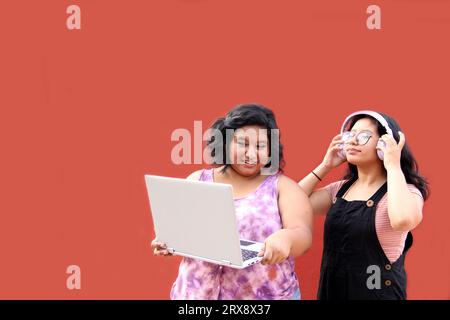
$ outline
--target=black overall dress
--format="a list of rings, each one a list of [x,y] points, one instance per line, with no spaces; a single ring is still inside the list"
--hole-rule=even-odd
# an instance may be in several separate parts
[[[375,227],[375,216],[377,204],[387,192],[387,183],[380,187],[374,195],[367,201],[348,201],[341,198],[356,180],[356,178],[348,181],[340,188],[326,217],[324,229],[324,244],[318,294],[318,300],[355,300],[394,299],[406,299],[406,274],[404,268],[405,255],[413,243],[412,233],[408,232],[403,253],[396,262],[390,263],[379,242]],[[376,273],[381,275],[379,288],[373,288],[374,278],[369,278]],[[381,272],[374,272],[375,268]],[[368,282],[372,283],[371,287]]]

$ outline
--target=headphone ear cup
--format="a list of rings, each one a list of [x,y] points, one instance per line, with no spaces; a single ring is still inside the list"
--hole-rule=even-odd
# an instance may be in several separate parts
[[[382,150],[378,149],[377,150],[377,154],[380,160],[384,160],[384,154]],[[386,145],[386,144],[383,140],[379,139],[377,145],[377,147],[385,147]]]

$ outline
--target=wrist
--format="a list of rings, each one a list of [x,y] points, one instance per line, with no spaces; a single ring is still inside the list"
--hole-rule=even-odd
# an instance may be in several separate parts
[[[333,168],[323,162],[320,164],[313,170],[315,174],[320,175],[318,176],[322,179],[325,178],[325,177],[332,169]]]
[[[288,244],[289,250],[289,254],[292,250],[294,238],[293,240],[293,234],[292,232],[293,230],[286,228],[282,228],[284,229],[279,230],[279,235],[281,238],[283,243]]]
[[[272,234],[274,236],[272,237],[278,239],[283,243],[291,243],[291,237],[290,230],[286,228],[283,228],[279,230]]]
[[[385,166],[386,170],[388,173],[391,172],[398,172],[398,171],[402,172],[400,164],[393,164]]]

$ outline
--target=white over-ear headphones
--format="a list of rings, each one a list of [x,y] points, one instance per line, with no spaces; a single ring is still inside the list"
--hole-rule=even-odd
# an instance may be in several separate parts
[[[346,118],[342,126],[341,130],[341,134],[343,134],[350,122],[350,121],[354,116],[359,115],[368,115],[376,119],[386,130],[387,134],[388,134],[393,137],[393,133],[386,120],[383,116],[376,112],[368,110],[364,110],[362,111],[358,111],[351,114]],[[346,159],[346,155],[343,144],[341,144],[340,147],[341,149],[338,154],[341,158]],[[384,160],[384,156],[383,151],[377,149],[377,153],[380,160]],[[381,146],[385,146],[385,142],[383,140],[379,139],[377,143],[377,147]]]

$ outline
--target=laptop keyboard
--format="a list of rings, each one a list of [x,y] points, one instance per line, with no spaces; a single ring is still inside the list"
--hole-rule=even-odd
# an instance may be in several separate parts
[[[240,244],[244,246],[254,245],[253,244],[255,243],[253,242],[246,241],[244,240],[240,240]]]
[[[254,251],[247,250],[243,249],[241,249],[242,253],[242,255],[243,261],[244,261],[254,258],[258,255],[258,252]]]

